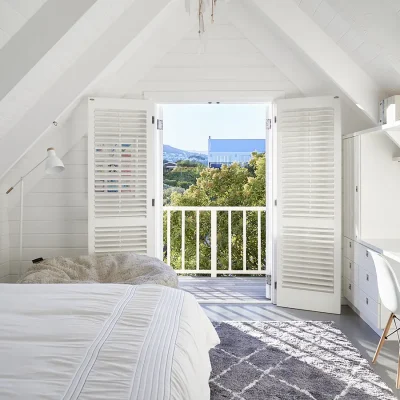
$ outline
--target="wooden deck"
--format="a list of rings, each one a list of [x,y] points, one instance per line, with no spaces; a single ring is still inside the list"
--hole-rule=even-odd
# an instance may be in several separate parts
[[[265,277],[231,277],[227,278],[223,277],[214,278],[204,277],[179,277],[180,288],[193,294],[200,303],[228,303],[232,304],[237,303],[267,303],[271,302],[265,296]]]

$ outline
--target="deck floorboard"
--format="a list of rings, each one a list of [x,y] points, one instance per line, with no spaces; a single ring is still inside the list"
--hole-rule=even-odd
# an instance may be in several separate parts
[[[250,278],[242,277],[220,277],[216,278],[202,277],[180,277],[179,282],[180,288],[194,295],[200,303],[257,303],[270,302],[266,297],[266,293],[265,278],[261,277]]]

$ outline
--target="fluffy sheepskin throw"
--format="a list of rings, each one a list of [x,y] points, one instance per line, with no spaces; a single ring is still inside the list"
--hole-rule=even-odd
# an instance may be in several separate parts
[[[121,253],[117,254],[94,255],[71,258],[58,257],[45,260],[32,266],[23,276],[18,283],[41,283],[45,284],[56,283],[107,283],[142,284],[158,284],[175,288],[178,288],[178,277],[174,270],[168,265],[157,259],[132,253]]]

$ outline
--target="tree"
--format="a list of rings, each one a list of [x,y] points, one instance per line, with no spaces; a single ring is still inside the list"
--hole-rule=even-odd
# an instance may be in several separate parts
[[[166,183],[170,186],[176,186],[181,187],[186,189],[195,184],[201,173],[206,167],[200,163],[187,160],[177,162],[177,166],[173,170],[164,172],[164,183]]]
[[[184,193],[171,193],[171,205],[178,206],[266,206],[265,154],[253,153],[252,158],[247,166],[241,166],[235,163],[229,166],[224,165],[221,169],[207,168],[202,170],[195,184],[191,185]],[[247,226],[246,231],[246,264],[248,269],[258,269],[258,213],[254,211],[248,211],[246,217]],[[243,211],[232,211],[231,215],[232,249],[232,269],[241,270],[243,265]],[[218,269],[228,269],[228,212],[217,212],[217,247]],[[210,269],[211,247],[211,212],[200,212],[200,269]],[[186,212],[185,237],[185,269],[196,269],[196,212]],[[171,265],[180,268],[182,258],[181,245],[182,220],[181,213],[171,211]],[[262,223],[262,263],[265,268],[265,260],[266,226]],[[261,217],[265,222],[265,212],[261,211]],[[164,230],[166,233],[166,219],[164,219]]]

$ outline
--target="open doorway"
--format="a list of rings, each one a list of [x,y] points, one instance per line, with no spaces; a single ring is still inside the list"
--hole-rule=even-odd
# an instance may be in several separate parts
[[[266,122],[269,115],[269,104],[170,104],[163,106],[163,234],[162,248],[164,261],[171,265],[181,276],[181,286],[195,295],[200,302],[257,302],[266,301],[266,294],[270,293],[270,275],[267,264],[267,236],[268,232],[266,154]]]

